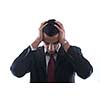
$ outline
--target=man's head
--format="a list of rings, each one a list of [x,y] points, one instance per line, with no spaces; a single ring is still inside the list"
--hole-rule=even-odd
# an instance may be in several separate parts
[[[53,54],[54,54],[58,47],[59,43],[59,29],[54,25],[58,25],[56,26],[61,27],[57,24],[55,19],[52,19],[47,21],[43,24],[47,24],[42,30],[43,36],[43,40],[45,44],[46,48],[48,52],[48,53]]]
[[[47,24],[42,30],[42,32],[48,35],[49,36],[53,36],[59,33],[59,29],[58,31],[57,27],[53,26],[55,25],[59,26],[56,22],[56,20],[54,19],[52,19],[47,21],[43,24]]]

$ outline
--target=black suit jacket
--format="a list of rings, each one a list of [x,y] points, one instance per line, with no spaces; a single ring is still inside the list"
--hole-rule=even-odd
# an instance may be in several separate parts
[[[64,50],[62,46],[61,46],[57,54],[56,64],[56,68],[55,72],[56,80],[57,83],[61,82],[66,83],[74,83],[75,81],[75,71],[78,75],[78,76],[84,79],[88,78],[90,76],[93,71],[93,69],[91,65],[88,60],[86,60],[83,56],[81,52],[81,49],[79,48],[80,47],[72,46],[68,49],[67,54]],[[44,52],[44,47],[38,47],[37,50],[32,51],[30,47],[30,46],[24,50],[14,61],[10,69],[11,69],[12,72],[15,76],[20,77],[24,76],[26,73],[30,72],[30,82],[32,83],[37,82],[35,83],[43,82],[47,82],[46,64],[46,59],[45,55],[46,56]]]

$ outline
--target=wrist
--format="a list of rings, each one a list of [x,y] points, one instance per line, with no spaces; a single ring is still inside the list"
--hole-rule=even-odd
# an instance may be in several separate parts
[[[60,41],[62,42],[60,42],[63,47],[68,41],[64,39],[62,40]]]
[[[67,52],[70,47],[70,45],[68,41],[67,40],[63,40],[61,44],[66,52]]]
[[[43,40],[39,37],[37,37],[36,41],[39,42],[41,42]]]
[[[41,41],[39,37],[31,44],[33,48],[37,48]]]

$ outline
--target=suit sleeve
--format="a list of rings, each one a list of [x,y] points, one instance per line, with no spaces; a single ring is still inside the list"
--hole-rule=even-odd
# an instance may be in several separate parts
[[[32,53],[30,46],[28,47],[15,59],[10,68],[11,71],[15,76],[20,77],[24,76],[26,73],[30,72],[30,67],[31,69],[30,65],[31,67],[31,58],[32,56],[31,51]]]
[[[78,76],[84,79],[88,78],[92,73],[93,72],[93,68],[89,61],[85,58],[84,58],[80,48],[75,46],[71,46],[68,50],[66,54],[67,54],[69,62],[71,63],[74,69]]]

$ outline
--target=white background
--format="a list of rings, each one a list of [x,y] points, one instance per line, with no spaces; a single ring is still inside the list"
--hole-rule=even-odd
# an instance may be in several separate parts
[[[99,0],[0,0],[0,81],[1,87],[0,91],[2,94],[1,98],[14,100],[21,99],[35,99],[33,98],[43,99],[40,97],[43,97],[42,92],[47,95],[43,95],[46,100],[49,95],[48,93],[52,94],[51,95],[50,97],[54,96],[56,100],[59,96],[61,97],[57,99],[63,99],[61,98],[65,96],[66,99],[71,98],[71,100],[76,98],[79,99],[81,98],[83,100],[87,95],[90,99],[94,99],[95,95],[99,97],[99,94],[95,93],[100,89],[98,88],[100,81],[100,60],[99,62],[100,56],[100,47],[99,45],[100,41],[99,37],[100,31],[100,5]],[[94,70],[93,74],[88,79],[84,80],[83,80],[76,76],[76,84],[79,84],[78,85],[68,86],[64,84],[63,86],[61,85],[50,85],[49,88],[47,84],[42,87],[39,85],[32,85],[28,86],[24,83],[29,83],[29,74],[25,75],[24,77],[19,79],[19,78],[14,77],[10,71],[10,67],[13,61],[25,48],[31,44],[38,35],[38,29],[40,25],[40,23],[44,21],[53,18],[61,22],[64,26],[66,33],[66,38],[70,43],[71,45],[75,45],[80,47],[82,50],[84,57],[88,59],[92,65]],[[55,87],[55,91],[51,92],[54,88],[51,87]],[[46,92],[49,90],[47,89],[50,89],[50,92]],[[36,93],[35,97],[32,95]],[[62,92],[57,92],[61,90]],[[31,91],[29,92],[24,92],[26,91]],[[71,88],[74,87],[74,89]],[[77,91],[79,92],[74,92]],[[70,96],[73,95],[72,97]]]

